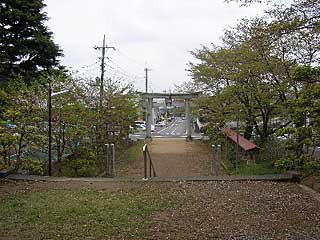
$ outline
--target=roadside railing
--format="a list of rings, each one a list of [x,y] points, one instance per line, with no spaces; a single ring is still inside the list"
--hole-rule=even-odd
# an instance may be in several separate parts
[[[151,158],[150,153],[148,149],[148,145],[146,143],[143,147],[144,166],[144,178],[145,180],[148,179],[148,169],[149,171],[149,178],[151,178],[153,174],[153,177],[157,177],[156,176],[156,172]]]

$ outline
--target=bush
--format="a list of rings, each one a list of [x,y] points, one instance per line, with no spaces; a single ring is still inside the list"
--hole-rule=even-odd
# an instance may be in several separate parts
[[[93,176],[95,173],[96,167],[95,156],[93,152],[89,148],[85,148],[84,147],[80,148],[74,153],[66,158],[63,163],[64,166],[72,170],[74,174],[74,176]]]
[[[286,170],[292,170],[294,165],[294,163],[293,159],[289,158],[282,158],[284,159],[280,159],[275,162],[275,167],[279,169]]]
[[[7,168],[6,167],[6,165],[2,162],[0,160],[0,170]]]
[[[308,166],[310,162],[309,163],[308,158],[306,155],[302,155],[298,158],[296,158],[292,155],[287,155],[287,156],[276,161],[275,164],[276,168],[286,170],[305,170]]]
[[[26,159],[23,160],[22,167],[20,171],[25,174],[36,175],[43,175],[44,173],[43,162],[38,160],[34,160],[26,158]]]

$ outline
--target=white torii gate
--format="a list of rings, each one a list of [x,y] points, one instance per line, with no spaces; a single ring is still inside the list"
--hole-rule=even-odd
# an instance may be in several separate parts
[[[146,101],[146,112],[147,110],[146,119],[146,139],[151,139],[151,123],[152,119],[151,118],[153,103],[153,98],[158,98],[173,99],[171,98],[178,99],[184,99],[185,101],[185,107],[186,123],[187,136],[186,140],[188,141],[192,140],[191,131],[191,115],[190,111],[191,111],[190,105],[191,99],[199,97],[199,93],[141,93],[141,95]]]

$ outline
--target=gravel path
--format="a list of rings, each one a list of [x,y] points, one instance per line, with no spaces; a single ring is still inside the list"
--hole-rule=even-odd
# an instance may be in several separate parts
[[[295,184],[289,183],[255,182],[207,182],[209,183],[179,184],[174,186],[170,185],[163,185],[161,193],[166,195],[165,197],[173,199],[179,204],[168,212],[158,214],[151,219],[150,227],[152,231],[151,239],[265,239],[295,239],[299,240],[304,239],[320,239],[320,202],[304,191]]]
[[[175,177],[198,176],[205,176],[210,174],[210,159],[211,155],[207,145],[199,141],[188,142],[183,139],[153,139],[151,146],[151,156],[157,172],[157,176],[162,177]]]
[[[156,170],[158,177],[175,177],[206,176],[210,175],[210,168],[211,154],[208,145],[202,142],[197,140],[190,142],[186,142],[185,139],[170,138],[162,139],[156,139],[155,137],[149,145],[150,154]],[[117,173],[119,177],[143,177],[144,169],[144,163],[142,151],[137,159],[128,163]]]

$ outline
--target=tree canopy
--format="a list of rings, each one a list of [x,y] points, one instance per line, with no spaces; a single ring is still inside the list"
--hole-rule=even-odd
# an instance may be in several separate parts
[[[48,18],[46,13],[44,10],[45,5],[42,0],[32,0],[28,1],[14,0],[3,0],[0,4],[0,80],[7,80],[16,76],[19,75],[23,76],[25,81],[30,81],[42,70],[58,66],[59,62],[58,57],[62,56],[62,52],[58,46],[52,39],[52,33],[45,24]]]
[[[249,139],[254,135],[259,136],[259,140],[263,145],[276,136],[284,135],[290,139],[286,142],[288,151],[294,156],[292,159],[312,158],[314,151],[309,151],[310,147],[314,149],[319,145],[318,117],[319,88],[320,76],[319,72],[320,34],[320,2],[313,0],[305,0],[295,2],[289,6],[280,5],[270,9],[264,16],[251,19],[243,19],[235,27],[227,29],[222,37],[222,42],[220,46],[213,45],[194,50],[191,54],[197,59],[196,63],[191,62],[188,67],[195,85],[201,86],[206,95],[199,103],[200,107],[205,106],[206,110],[204,118],[208,120],[212,130],[222,126],[228,122],[236,119],[237,111],[240,111],[240,118],[244,125],[244,136]],[[244,1],[248,3],[253,1]]]

